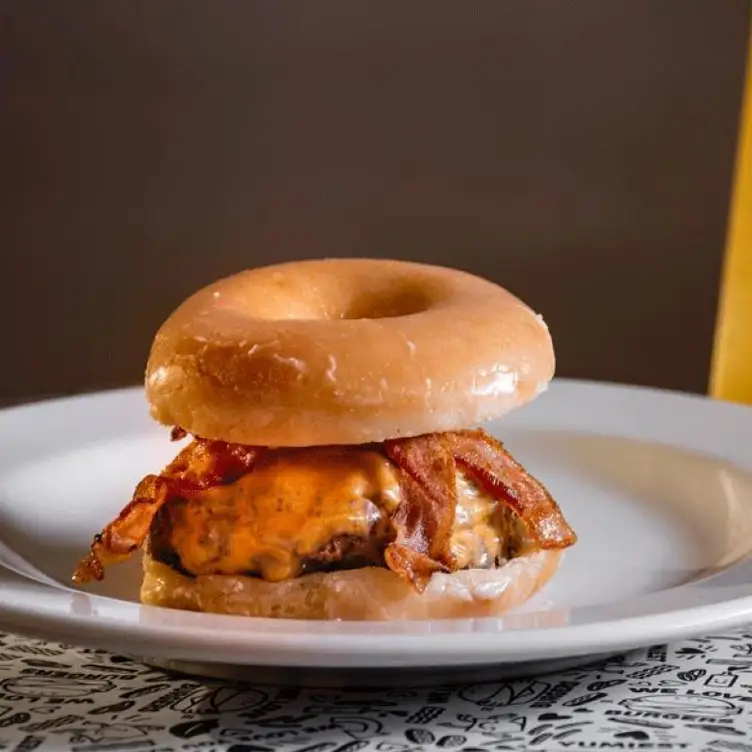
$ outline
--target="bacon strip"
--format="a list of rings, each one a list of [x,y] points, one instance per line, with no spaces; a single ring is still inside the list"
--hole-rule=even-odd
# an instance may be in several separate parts
[[[408,578],[418,590],[424,589],[433,571],[450,571],[455,567],[450,544],[457,500],[456,491],[456,471],[454,459],[441,434],[431,434],[412,438],[388,441],[384,446],[385,453],[401,470],[401,502],[391,520],[396,536],[395,540],[387,546],[384,556],[386,564],[391,570]]]
[[[418,591],[423,591],[434,571],[452,571],[456,568],[449,548],[457,501],[456,472],[460,466],[493,498],[508,505],[522,524],[525,534],[519,554],[541,549],[563,548],[573,545],[577,537],[564,518],[558,506],[545,487],[532,476],[504,449],[503,445],[482,430],[433,434],[386,442],[384,448],[387,455],[402,471],[401,487],[402,501],[391,521],[396,532],[396,540],[386,548],[384,559],[388,568],[411,581]]]
[[[545,487],[525,470],[506,450],[501,443],[482,430],[470,430],[445,434],[457,464],[464,468],[489,495],[508,504],[516,514],[527,530],[529,549],[555,549],[569,547],[578,541],[576,534],[566,521],[557,504]]]
[[[577,537],[546,488],[534,478],[504,449],[503,445],[482,430],[427,435],[384,442],[381,449],[400,470],[401,501],[390,520],[394,537],[384,550],[384,564],[391,570],[407,579],[419,592],[425,589],[433,572],[452,572],[457,566],[451,551],[451,540],[457,502],[457,470],[460,466],[493,498],[508,505],[524,528],[523,553],[540,549],[564,548],[575,544]],[[159,475],[149,475],[140,482],[129,504],[94,540],[87,556],[80,562],[73,579],[77,584],[103,579],[105,567],[125,559],[144,544],[158,510],[170,499],[187,498],[212,486],[231,483],[251,470],[265,449],[195,438]],[[178,429],[172,438],[181,439],[184,433]]]
[[[175,459],[158,475],[147,475],[138,485],[129,504],[124,508],[115,520],[108,524],[102,532],[95,537],[88,554],[79,564],[73,578],[74,583],[80,584],[103,579],[105,567],[124,560],[141,546],[146,538],[155,515],[165,502],[170,499],[191,494],[219,484],[230,483],[249,471],[263,449],[200,439],[195,439],[179,453]],[[181,438],[179,432],[172,437]]]

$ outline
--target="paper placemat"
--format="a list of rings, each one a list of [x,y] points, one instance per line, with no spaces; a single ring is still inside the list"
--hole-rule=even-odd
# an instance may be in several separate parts
[[[389,691],[344,691],[233,685],[167,674],[109,653],[68,647],[10,635],[0,635],[0,748],[5,750],[148,751],[189,750],[207,752],[422,752],[445,749],[460,752],[495,752],[499,750],[684,750],[752,752],[752,628],[637,651],[588,667],[525,680],[417,689],[397,687]]]

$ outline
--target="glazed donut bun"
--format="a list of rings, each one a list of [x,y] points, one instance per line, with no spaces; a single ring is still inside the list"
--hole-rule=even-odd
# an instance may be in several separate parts
[[[536,398],[553,378],[555,360],[551,336],[541,317],[501,286],[457,269],[393,260],[333,259],[286,263],[244,271],[206,286],[180,304],[156,332],[146,366],[145,391],[152,417],[189,442],[160,474],[143,477],[127,506],[95,539],[74,575],[76,584],[103,578],[106,567],[142,551],[141,601],[154,606],[253,617],[367,620],[459,618],[500,615],[526,601],[550,580],[576,536],[546,488],[523,468],[498,440],[477,426]]]
[[[147,552],[143,558],[144,577],[141,592],[141,601],[146,604],[184,610],[263,618],[286,618],[312,620],[372,621],[477,618],[501,615],[525,602],[543,587],[558,569],[562,553],[557,550],[548,550],[513,559],[497,569],[476,569],[434,574],[426,589],[421,594],[388,569],[375,567],[311,574],[282,582],[269,582],[253,577],[213,575],[188,578],[153,560]]]
[[[146,369],[146,392],[154,419],[168,426],[178,425],[191,434],[230,442],[280,447],[362,443],[457,429],[487,421],[525,403],[544,390],[553,376],[555,361],[551,337],[543,320],[512,294],[493,283],[458,270],[409,262],[361,259],[330,259],[287,263],[245,271],[205,287],[187,299],[165,322],[155,337]]]

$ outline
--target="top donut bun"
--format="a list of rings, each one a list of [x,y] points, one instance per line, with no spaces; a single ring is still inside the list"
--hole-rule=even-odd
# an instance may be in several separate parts
[[[146,367],[145,387],[153,418],[166,425],[178,426],[195,436],[241,444],[283,447],[379,442],[388,439],[465,428],[495,418],[533,399],[546,388],[554,373],[555,361],[552,339],[543,319],[503,287],[457,269],[402,261],[363,259],[327,259],[285,263],[248,270],[215,282],[191,295],[170,315],[156,334]]]

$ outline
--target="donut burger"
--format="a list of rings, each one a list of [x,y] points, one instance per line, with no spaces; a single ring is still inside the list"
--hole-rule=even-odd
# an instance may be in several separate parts
[[[143,567],[141,602],[176,609],[261,617],[363,620],[475,617],[500,614],[526,601],[552,577],[576,536],[549,492],[512,457],[500,442],[478,426],[532,400],[546,388],[554,373],[553,341],[542,319],[508,291],[489,281],[455,269],[407,262],[361,259],[328,259],[282,264],[245,271],[205,287],[184,301],[161,326],[152,344],[145,375],[145,390],[153,419],[171,428],[173,438],[187,442],[167,467],[142,479],[126,507],[97,536],[72,578],[77,585],[104,578],[105,568],[141,550]]]

